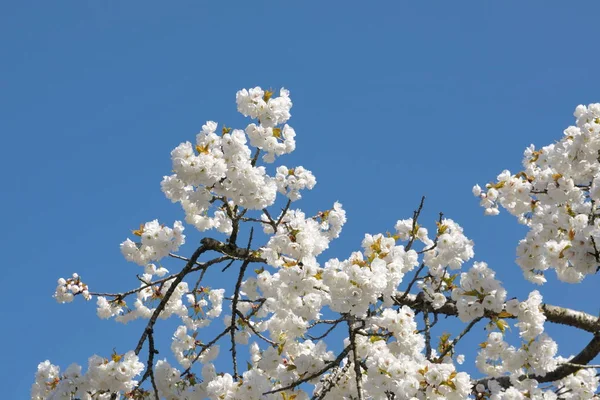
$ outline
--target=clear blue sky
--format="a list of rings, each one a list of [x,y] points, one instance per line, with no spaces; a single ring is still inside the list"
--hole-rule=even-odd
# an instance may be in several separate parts
[[[134,347],[141,327],[98,320],[93,303],[56,304],[51,297],[57,278],[78,271],[94,290],[122,290],[136,286],[137,265],[124,262],[118,246],[140,222],[157,218],[169,224],[184,217],[160,192],[160,179],[170,171],[169,151],[182,141],[191,140],[207,119],[242,128],[246,122],[235,110],[235,92],[242,87],[289,87],[294,105],[290,123],[297,131],[297,151],[282,161],[289,165],[302,165],[314,172],[319,183],[300,205],[311,212],[328,207],[337,199],[346,206],[349,222],[327,256],[344,258],[358,248],[364,234],[392,230],[396,220],[409,217],[422,195],[428,196],[424,216],[432,224],[439,210],[460,223],[475,242],[476,260],[487,261],[507,284],[510,296],[525,296],[533,287],[523,281],[514,260],[516,243],[525,233],[509,215],[485,219],[470,189],[476,183],[485,184],[504,168],[518,171],[523,150],[528,144],[545,145],[559,138],[570,123],[575,105],[600,101],[597,16],[600,4],[592,1],[465,2],[251,1],[23,1],[0,3],[0,128],[2,135],[0,166],[3,172],[2,219],[3,266],[0,341],[3,345],[0,378],[4,399],[27,399],[37,363],[48,358],[63,368],[73,361],[84,363],[91,354],[109,355],[114,346],[121,352]],[[545,300],[598,313],[597,276],[582,285],[550,284],[542,288]],[[580,337],[567,330],[556,331],[563,354],[575,353]],[[167,356],[172,327],[159,332],[165,344],[160,357]],[[202,236],[188,228],[188,253]],[[220,286],[214,273],[213,286]]]

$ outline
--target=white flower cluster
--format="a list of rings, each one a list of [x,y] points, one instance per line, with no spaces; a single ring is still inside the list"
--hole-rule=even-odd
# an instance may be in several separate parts
[[[249,116],[254,119],[258,119],[261,125],[267,127],[272,127],[286,122],[291,117],[290,112],[292,105],[288,90],[281,88],[279,97],[273,98],[273,92],[262,90],[259,86],[249,90],[243,89],[237,92],[236,99],[238,111],[245,116]]]
[[[530,367],[534,374],[542,376],[558,367],[558,360],[555,358],[558,351],[558,344],[546,334],[544,333],[538,336],[535,340],[531,341],[524,346],[527,353],[527,359],[526,364]]]
[[[580,370],[560,380],[556,384],[560,389],[557,394],[563,399],[576,400],[580,400],[597,399],[598,395],[597,392],[600,385],[600,380],[597,369],[593,368],[580,369]],[[557,362],[568,362],[569,360],[560,357]]]
[[[251,123],[253,124],[248,125],[245,131],[249,138],[251,145],[267,152],[263,157],[263,161],[270,163],[275,160],[275,156],[279,156],[285,154],[290,153],[295,150],[295,130],[286,124],[281,128],[267,127],[262,125],[258,125]]]
[[[488,336],[486,342],[480,344],[481,349],[476,358],[476,365],[479,370],[486,375],[492,377],[499,377],[509,372],[514,374],[520,371],[526,360],[526,355],[524,349],[518,349],[504,341],[502,332],[491,332]]]
[[[421,241],[427,245],[432,246],[433,242],[429,239],[428,234],[428,230],[424,227],[418,225],[412,218],[408,218],[410,219],[398,220],[395,226],[396,231],[398,239],[406,241],[413,237]]]
[[[473,187],[473,194],[481,199],[480,202],[481,206],[485,208],[485,215],[497,215],[499,212],[498,205],[501,205],[514,215],[524,214],[531,210],[531,194],[532,186],[530,182],[520,177],[514,176],[507,170],[505,170],[497,176],[497,183],[489,186],[487,192],[483,192],[481,188],[477,185]]]
[[[307,189],[311,189],[316,185],[316,180],[313,174],[309,171],[302,167],[298,167],[289,169],[284,166],[277,167],[277,172],[275,177],[278,190],[281,194],[285,195],[292,201],[298,200],[302,197],[300,194],[300,190]]]
[[[597,218],[600,198],[600,164],[598,158],[600,147],[600,104],[591,104],[587,106],[578,106],[575,111],[576,125],[566,129],[561,140],[537,150],[532,144],[525,152],[523,162],[524,170],[514,175],[504,170],[498,177],[497,182],[486,185],[487,193],[478,186],[473,187],[473,193],[480,198],[486,214],[496,215],[500,205],[529,227],[526,237],[520,241],[517,252],[517,261],[528,280],[540,284],[545,283],[544,271],[553,268],[560,280],[573,283],[580,282],[586,275],[596,273],[600,258],[596,244],[600,239],[600,218]]]
[[[222,400],[227,399],[231,400],[254,399],[277,400],[282,398],[280,393],[264,395],[262,394],[274,388],[269,376],[259,368],[253,368],[243,373],[240,380],[236,382],[230,373],[217,374],[215,367],[212,363],[205,363],[202,369],[202,381],[197,380],[193,375],[181,376],[181,371],[173,367],[165,360],[158,360],[155,369],[155,378],[160,397],[169,400],[203,400],[207,399],[216,400]],[[305,392],[294,392],[295,399],[302,400],[309,400]],[[289,370],[283,365],[277,372],[284,374]]]
[[[117,299],[110,301],[104,296],[98,296],[97,303],[97,313],[98,317],[102,319],[106,319],[120,315],[124,312],[123,307],[127,304],[123,301]]]
[[[515,299],[509,300],[506,305],[506,311],[511,314],[516,316],[519,321],[516,325],[519,328],[521,337],[526,340],[533,340],[544,331],[544,324],[546,317],[542,312],[540,308],[542,301],[542,295],[536,290],[529,294],[527,301],[520,302]]]
[[[116,321],[123,323],[127,323],[138,318],[147,319],[151,317],[155,310],[150,302],[157,300],[161,300],[172,285],[172,280],[169,280],[160,285],[151,286],[145,283],[150,281],[151,275],[145,275],[140,278],[142,279],[141,288],[136,294],[136,298],[133,304],[134,308],[129,308],[124,298],[118,297],[110,300],[103,296],[98,296],[97,303],[97,314],[99,318],[106,319],[114,317]],[[189,302],[189,291],[187,282],[181,282],[177,286],[167,302],[163,310],[160,315],[160,319],[166,319],[173,315],[179,316],[184,323],[190,327],[190,329],[195,329],[200,326],[206,326],[209,322],[205,320],[198,320],[196,310],[200,307],[198,303],[193,303],[192,307],[188,308],[183,301],[183,297],[187,296]],[[215,301],[216,310],[209,315],[218,315],[216,311],[220,313],[222,299],[218,295],[213,297]],[[193,310],[194,317],[189,316],[190,308]],[[216,292],[222,294],[221,290]]]
[[[72,302],[75,296],[81,294],[86,300],[90,300],[92,296],[90,295],[87,284],[83,283],[81,279],[77,273],[73,273],[72,278],[64,279],[65,278],[60,278],[57,283],[57,287],[55,291],[54,297],[58,303],[63,303]]]
[[[327,299],[323,291],[323,284],[319,279],[320,269],[315,265],[307,263],[302,266],[292,266],[280,269],[274,274],[264,271],[259,274],[256,279],[250,278],[244,284],[242,289],[246,292],[260,290],[267,300],[261,309],[261,316],[272,312],[270,318],[260,323],[258,327],[259,330],[268,330],[273,340],[278,341],[284,336],[290,339],[302,337],[308,328],[308,321],[318,319],[321,315],[321,310]],[[249,292],[250,298],[254,298],[253,294]]]
[[[514,386],[505,389],[496,380],[489,380],[488,385],[489,391],[486,392],[483,385],[477,385],[476,391],[478,392],[478,397],[483,397],[488,398],[491,400],[555,400],[569,398],[577,399],[590,398],[588,397],[579,397],[576,393],[574,398],[569,395],[565,397],[556,395],[557,390],[538,387],[538,382],[533,379],[526,379],[522,380],[514,379]]]
[[[92,400],[91,393],[99,393],[94,399],[110,400],[112,393],[121,394],[129,392],[137,385],[137,381],[132,379],[144,371],[144,365],[140,362],[135,352],[131,351],[123,355],[114,354],[110,360],[97,356],[90,357],[88,364],[88,371],[82,375],[81,366],[73,364],[61,375],[59,368],[46,361],[39,364],[35,382],[32,387],[31,394],[32,400],[61,399],[69,399],[76,398]]]
[[[121,245],[121,251],[127,260],[137,263],[138,265],[145,266],[152,261],[157,261],[167,256],[172,252],[177,251],[181,245],[185,243],[185,235],[181,232],[185,229],[180,221],[175,221],[173,229],[159,224],[158,219],[144,224],[139,230],[135,230],[134,234],[140,237],[140,242],[134,242],[128,238]]]
[[[394,345],[394,354],[401,354],[418,359],[422,356],[422,352],[425,346],[424,336],[418,333],[417,324],[415,320],[415,315],[413,310],[406,306],[404,306],[397,310],[387,308],[378,316],[369,318],[369,322],[372,324],[371,329],[377,332],[379,327],[392,334],[395,339]]]
[[[362,244],[364,252],[354,252],[348,260],[342,261],[335,259],[330,260],[326,263],[322,273],[323,284],[327,286],[330,297],[330,308],[336,312],[347,313],[361,317],[365,315],[370,306],[378,301],[379,297],[383,296],[386,304],[390,304],[391,297],[396,294],[397,289],[405,274],[418,265],[417,254],[414,250],[405,251],[404,246],[397,246],[395,238],[385,237],[381,234],[373,236],[367,234]]]
[[[220,137],[216,132],[218,123],[211,121],[207,122],[197,136],[195,146],[188,142],[182,143],[171,153],[174,174],[163,178],[162,189],[166,196],[174,202],[180,202],[186,214],[186,221],[201,231],[213,228],[227,234],[232,230],[232,210],[237,206],[253,210],[263,209],[273,204],[278,190],[295,200],[300,198],[299,190],[313,188],[315,180],[309,171],[299,167],[297,177],[278,180],[268,175],[264,167],[255,165],[258,151],[264,151],[263,161],[273,162],[275,157],[292,152],[295,148],[295,131],[286,124],[281,127],[290,117],[291,102],[288,90],[282,89],[279,97],[272,97],[273,93],[257,87],[249,90],[242,90],[237,93],[238,110],[246,116],[258,119],[259,124],[249,124],[245,131],[223,127]],[[216,199],[225,202],[224,206],[208,214]],[[254,156],[248,146],[246,134],[257,151]]]
[[[219,355],[219,347],[217,344],[201,354],[197,354],[195,350],[198,343],[194,337],[187,334],[187,326],[179,326],[173,336],[173,340],[171,345],[171,349],[178,363],[185,368],[189,368],[194,360],[198,359],[202,363],[210,362]]]
[[[261,249],[261,253],[266,259],[268,264],[275,267],[289,266],[290,258],[296,263],[313,263],[316,257],[328,248],[330,241],[338,237],[346,220],[345,213],[341,204],[336,202],[333,208],[325,212],[321,212],[317,217],[307,218],[301,210],[288,210],[274,234],[272,225],[266,223],[262,224],[265,233],[272,234],[266,246]],[[267,220],[263,214],[263,222]]]
[[[258,373],[273,377],[280,382],[282,386],[287,386],[300,378],[320,371],[326,364],[334,359],[334,353],[327,350],[325,343],[321,341],[316,343],[310,340],[305,340],[301,342],[292,342],[283,349],[274,347],[269,347],[262,352],[256,342],[250,346],[251,360]],[[273,384],[271,386],[267,391],[273,389]],[[315,383],[320,379],[315,379],[313,383]]]
[[[556,342],[547,335],[542,334],[534,340],[525,343],[518,349],[504,341],[502,332],[493,332],[488,335],[487,341],[481,344],[482,349],[479,352],[476,359],[476,366],[483,373],[491,377],[499,377],[508,373],[508,374],[517,378],[525,373],[528,368],[527,372],[542,376],[555,369],[559,365],[555,357],[558,349]]]
[[[384,340],[372,340],[365,336],[357,336],[356,341],[359,359],[364,360],[361,386],[370,398],[388,398],[387,393],[394,393],[397,399],[409,399],[413,398],[442,400],[447,399],[456,400],[468,398],[472,388],[470,376],[463,372],[457,372],[453,364],[445,363],[431,363],[420,353],[414,355],[404,354],[396,349],[395,342],[388,343]],[[351,367],[350,372],[339,376],[335,385],[327,395],[334,399],[351,398],[356,394],[356,379]],[[323,389],[320,384],[316,386],[316,393]],[[347,339],[345,345],[349,344]]]
[[[512,377],[517,378],[526,373],[543,376],[557,368],[558,362],[556,356],[558,349],[556,342],[543,332],[543,324],[546,318],[539,309],[542,299],[538,291],[533,291],[526,301],[510,300],[506,303],[506,312],[517,317],[519,322],[515,324],[520,330],[520,335],[523,340],[523,344],[519,349],[508,344],[503,337],[505,329],[501,328],[502,332],[493,332],[488,335],[488,340],[480,345],[481,349],[478,354],[476,364],[480,371],[491,377],[497,377],[507,374]],[[514,393],[520,393],[524,390],[521,388]]]
[[[472,387],[470,380],[470,376],[464,372],[456,372],[454,365],[445,363],[439,364],[427,363],[424,369],[420,370],[424,380],[420,382],[420,386],[425,385],[425,398],[439,400],[456,400],[469,398]]]
[[[447,267],[453,270],[460,268],[464,262],[468,261],[474,256],[473,241],[467,238],[463,233],[462,227],[451,219],[443,219],[441,223],[438,227],[437,238],[437,243],[429,239],[424,241],[426,246],[432,249],[424,253],[423,261],[428,267],[431,275],[438,277],[444,275],[444,269]]]
[[[456,303],[459,317],[464,323],[483,316],[486,310],[493,313],[499,313],[502,311],[506,297],[506,290],[501,286],[501,282],[495,279],[495,272],[491,269],[483,262],[475,262],[472,268],[467,272],[462,272],[460,280],[460,287],[456,288],[452,291],[452,298]]]

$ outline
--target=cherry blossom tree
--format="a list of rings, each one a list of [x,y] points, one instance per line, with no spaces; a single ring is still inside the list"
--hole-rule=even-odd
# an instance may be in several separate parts
[[[366,234],[359,250],[327,261],[319,257],[340,234],[347,217],[341,203],[326,206],[313,217],[295,207],[304,192],[317,184],[314,175],[304,167],[268,166],[295,149],[295,130],[287,124],[292,104],[287,89],[278,94],[257,88],[237,92],[238,112],[254,120],[243,131],[207,122],[193,142],[182,143],[171,152],[173,175],[163,177],[161,188],[168,199],[182,206],[186,220],[169,226],[154,220],[141,225],[120,247],[125,259],[143,267],[139,285],[121,293],[96,293],[78,274],[59,279],[54,297],[60,303],[72,302],[76,296],[96,303],[98,317],[125,323],[139,318],[147,322],[128,352],[90,357],[86,370],[75,363],[63,371],[48,361],[40,363],[31,392],[31,399],[111,400],[120,399],[296,399],[596,399],[599,380],[591,362],[600,351],[600,319],[583,312],[545,303],[539,290],[531,292],[527,298],[508,300],[508,293],[486,262],[474,262],[473,244],[458,223],[442,215],[427,228],[420,219],[424,198],[409,218],[397,221],[393,233]],[[502,207],[529,229],[516,250],[524,278],[542,287],[551,268],[562,282],[577,283],[600,269],[600,210],[600,103],[575,108],[575,125],[566,129],[561,140],[542,148],[526,148],[521,172],[502,171],[495,182],[472,188],[487,215],[496,215]],[[559,356],[557,344],[544,330],[545,323],[560,324],[591,333],[591,340],[574,357]],[[455,350],[477,324],[485,325],[487,338],[480,344],[474,367],[463,366],[464,357]],[[180,322],[172,337],[170,363],[157,348],[158,321],[169,318]],[[203,280],[208,270],[236,268],[237,279],[222,288],[206,288]],[[186,227],[198,230],[198,246],[192,254],[178,255]],[[462,329],[436,337],[431,330],[444,317],[458,318]],[[171,273],[158,263],[165,257],[181,261],[180,269]],[[218,357],[229,359],[229,370],[218,371],[213,361]],[[209,341],[197,339],[202,330],[213,335]]]

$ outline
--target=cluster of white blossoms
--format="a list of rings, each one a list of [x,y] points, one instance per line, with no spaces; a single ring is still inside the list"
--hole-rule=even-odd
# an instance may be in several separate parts
[[[456,400],[468,398],[472,388],[470,377],[467,373],[456,371],[455,366],[449,363],[433,363],[425,359],[424,355],[417,352],[423,349],[423,342],[413,344],[422,347],[411,348],[406,347],[406,353],[396,346],[396,342],[386,343],[386,340],[373,340],[365,336],[357,336],[356,342],[359,358],[365,360],[361,384],[364,391],[371,398],[388,398],[388,394],[393,393],[397,399],[445,399]],[[357,392],[356,380],[354,374],[340,374],[334,386],[330,388],[326,398],[339,399],[352,398]],[[315,393],[319,393],[327,388],[325,384],[319,383],[315,389]],[[344,370],[348,364],[344,364],[340,369]],[[347,339],[344,345],[349,345]]]
[[[207,289],[193,291],[191,295],[187,282],[180,282],[174,290],[165,305],[160,315],[161,320],[174,315],[178,316],[185,325],[194,330],[209,325],[211,320],[221,315],[224,289],[211,290]],[[136,298],[133,304],[133,308],[129,307],[124,297],[117,297],[111,300],[103,296],[98,296],[97,303],[97,314],[99,318],[106,319],[114,317],[117,322],[126,323],[139,318],[149,319],[156,310],[155,306],[166,294],[173,282],[169,280],[160,285],[150,285],[142,282],[140,288],[136,293]],[[150,281],[151,275],[144,275],[140,278],[145,282]]]
[[[273,162],[275,157],[292,152],[295,148],[295,131],[285,123],[290,117],[291,102],[288,90],[282,89],[279,97],[272,97],[273,93],[258,88],[242,90],[237,93],[238,110],[246,116],[258,119],[259,125],[252,123],[244,130],[228,128],[224,126],[221,130],[221,135],[217,134],[217,122],[208,121],[197,136],[195,146],[188,142],[182,143],[171,153],[174,175],[165,176],[162,183],[163,192],[172,202],[180,202],[186,214],[186,222],[203,231],[214,228],[226,234],[232,233],[231,214],[233,208],[237,206],[252,210],[259,210],[272,205],[275,201],[277,191],[289,190],[289,198],[299,198],[299,190],[314,187],[314,178],[309,171],[303,170],[296,180],[288,179],[280,183],[275,178],[268,175],[264,166],[256,166],[258,151],[265,152],[263,159],[267,162]],[[215,200],[228,198],[222,207],[216,207]],[[247,136],[257,152],[253,155],[247,144]]]
[[[243,89],[237,92],[236,99],[238,111],[245,115],[258,120],[263,127],[273,127],[285,123],[290,117],[290,110],[293,105],[289,96],[289,91],[283,88],[280,91],[279,97],[273,98],[273,92],[262,90],[259,86],[249,90]]]
[[[301,199],[300,190],[311,189],[315,186],[316,180],[313,174],[309,171],[302,167],[298,167],[289,169],[284,166],[277,167],[277,173],[275,177],[277,185],[278,191],[289,198],[292,202]]]
[[[57,283],[57,287],[55,291],[54,297],[58,303],[62,303],[71,302],[76,295],[82,295],[86,300],[90,300],[92,296],[90,295],[87,284],[83,283],[83,282],[77,273],[74,273],[71,278],[66,279],[60,278]]]
[[[480,371],[490,377],[495,378],[506,375],[518,382],[518,378],[526,374],[544,376],[558,367],[559,360],[556,356],[558,349],[556,342],[543,332],[544,328],[543,324],[546,319],[540,309],[542,298],[538,291],[533,291],[526,301],[520,302],[515,299],[509,300],[506,304],[504,313],[517,317],[518,322],[514,325],[519,328],[522,341],[521,346],[517,348],[507,343],[504,339],[504,330],[507,326],[502,319],[497,320],[497,325],[502,331],[489,333],[486,342],[479,344],[481,348],[476,359],[476,365]],[[522,399],[532,387],[516,387],[509,392]],[[501,388],[494,388],[492,384],[491,390],[500,398],[508,398]],[[547,393],[540,393],[541,398],[546,398]]]
[[[295,148],[295,131],[290,126],[286,124],[281,128],[268,127],[251,123],[253,124],[248,125],[245,131],[249,138],[251,145],[267,152],[263,157],[264,162],[274,162],[276,156],[278,156],[292,152]]]
[[[112,400],[117,398],[183,400],[306,400],[310,398],[423,400],[502,399],[592,399],[600,383],[593,368],[583,369],[543,387],[531,377],[544,377],[569,360],[558,356],[558,344],[544,332],[545,317],[540,293],[533,290],[525,301],[507,300],[507,292],[486,262],[476,262],[469,270],[460,271],[474,256],[473,243],[454,220],[440,217],[434,235],[418,223],[421,206],[411,218],[397,221],[394,234],[365,234],[359,250],[344,258],[319,259],[346,224],[346,213],[340,203],[313,216],[289,207],[317,184],[314,175],[304,167],[261,166],[295,150],[295,130],[287,125],[292,104],[287,90],[282,89],[278,97],[258,87],[236,93],[238,111],[256,120],[244,129],[232,129],[208,120],[193,142],[183,142],[171,152],[172,175],[163,177],[161,188],[168,199],[182,205],[187,223],[202,232],[212,230],[230,236],[224,241],[206,237],[191,259],[175,254],[185,241],[183,224],[177,220],[171,228],[152,220],[133,232],[137,239],[121,243],[123,257],[144,267],[137,288],[118,294],[92,293],[76,273],[70,279],[60,279],[54,296],[58,302],[70,302],[77,294],[89,300],[95,295],[98,317],[125,323],[138,319],[148,320],[136,350],[107,359],[93,355],[85,374],[74,364],[63,373],[48,361],[40,363],[31,394],[33,400]],[[473,190],[489,216],[497,214],[501,205],[531,229],[519,246],[518,261],[530,280],[543,283],[543,270],[554,268],[562,280],[574,282],[595,271],[600,262],[595,240],[600,240],[600,218],[595,206],[600,199],[600,104],[576,109],[577,126],[568,128],[562,141],[539,150],[527,149],[523,171],[514,175],[505,170],[485,191],[476,186]],[[457,344],[483,318],[489,331],[474,363],[487,379],[477,380],[459,369],[465,356],[455,354]],[[154,340],[162,334],[155,321],[171,317],[177,320],[171,335],[172,366],[167,359],[155,360]],[[204,276],[236,261],[242,264],[237,278],[228,289],[205,287]],[[470,323],[463,332],[434,337],[445,315]],[[260,225],[265,233],[245,246],[236,241],[248,224]],[[157,262],[168,256],[186,261],[186,267],[171,275]],[[222,371],[223,363],[216,361],[225,345],[234,370]],[[509,320],[519,329],[518,345],[511,344]],[[239,347],[246,349],[245,371],[238,364]],[[146,352],[145,343],[152,352],[144,366],[136,353]],[[343,337],[337,348],[325,340]],[[149,367],[139,383],[134,379]]]
[[[400,353],[414,359],[419,360],[424,359],[422,352],[425,346],[425,341],[423,335],[418,333],[417,325],[414,312],[409,306],[404,306],[396,310],[387,308],[378,316],[371,317],[367,322],[371,324],[370,329],[376,332],[382,330],[389,333],[394,337],[393,350],[397,358]]]
[[[493,313],[500,313],[503,309],[506,296],[506,290],[501,286],[501,282],[495,279],[495,272],[491,269],[483,262],[475,262],[472,268],[467,272],[461,273],[460,283],[460,287],[455,288],[452,292],[452,298],[456,303],[459,317],[464,323],[483,316],[486,310]]]
[[[537,150],[532,145],[524,151],[523,170],[514,175],[506,170],[499,175],[496,182],[486,185],[487,191],[483,191],[478,185],[473,188],[473,193],[480,198],[486,214],[491,215],[498,214],[500,205],[529,227],[526,237],[520,242],[517,250],[518,262],[528,280],[540,284],[545,283],[544,271],[554,268],[560,280],[572,283],[580,282],[586,275],[595,274],[600,264],[600,255],[596,244],[600,239],[600,223],[598,205],[600,198],[600,164],[598,160],[600,148],[600,104],[591,104],[587,106],[578,106],[575,111],[576,125],[567,128],[561,140]]]
[[[423,261],[432,276],[440,278],[444,276],[446,267],[452,270],[460,269],[463,263],[469,260],[474,256],[473,241],[469,239],[464,235],[462,227],[451,219],[444,219],[437,223],[437,227],[436,238],[432,240],[428,235],[428,230],[420,226],[412,219],[399,220],[395,226],[397,233],[396,237],[402,240],[418,240],[424,244],[424,256]]]
[[[376,304],[379,298],[383,296],[384,304],[389,305],[393,295],[397,294],[397,289],[405,274],[418,265],[418,257],[416,251],[412,250],[406,251],[403,245],[396,245],[396,239],[379,234],[374,236],[367,234],[362,242],[363,252],[353,252],[348,260],[340,261],[336,259],[328,260],[322,272],[322,282],[326,287],[329,294],[329,307],[334,311],[341,313],[348,313],[363,318],[371,305]]]
[[[137,263],[138,265],[145,266],[152,261],[158,261],[169,255],[169,253],[177,251],[181,245],[185,243],[185,235],[181,232],[185,229],[180,221],[175,221],[173,228],[159,224],[158,220],[153,220],[142,225],[139,230],[135,230],[134,234],[140,237],[140,242],[134,242],[128,238],[121,245],[121,251],[127,260]]]
[[[559,389],[556,391],[557,397],[566,399],[579,400],[597,399],[597,391],[600,384],[600,379],[596,369],[592,368],[584,368],[562,379],[555,384]],[[557,360],[560,363],[570,361],[559,356]]]
[[[248,292],[249,298],[258,298],[257,290],[251,290],[254,285],[266,300],[258,316],[267,317],[256,325],[257,329],[261,331],[266,330],[273,341],[278,341],[284,337],[291,340],[302,337],[308,329],[309,321],[317,319],[321,316],[321,311],[326,301],[323,290],[323,286],[319,278],[320,272],[317,266],[308,263],[301,266],[296,265],[280,269],[273,275],[268,271],[263,271],[255,278],[251,278],[244,282],[243,288],[244,292]]]
[[[94,399],[105,400],[111,399],[112,393],[129,392],[137,385],[137,381],[133,379],[144,370],[144,366],[132,350],[124,355],[113,354],[110,360],[96,355],[89,358],[87,372],[83,375],[81,366],[73,363],[62,375],[59,368],[48,361],[39,364],[35,382],[32,387],[31,394],[32,400],[56,399],[57,400],[78,398],[88,400]]]
[[[451,219],[443,219],[441,223],[438,227],[437,238],[437,242],[431,241],[425,245],[431,244],[432,250],[425,252],[423,261],[428,267],[430,274],[436,276],[440,276],[444,274],[444,270],[447,266],[450,270],[460,269],[463,263],[469,260],[474,256],[473,241],[467,238],[463,233],[462,227]]]
[[[517,317],[519,321],[516,325],[520,331],[520,335],[526,340],[533,340],[544,331],[544,323],[546,319],[540,308],[542,304],[542,297],[537,290],[530,293],[527,300],[520,302],[515,299],[509,300],[506,304],[506,311],[511,314]]]
[[[336,202],[332,209],[320,213],[315,217],[308,218],[301,210],[288,210],[280,222],[275,233],[272,225],[268,222],[267,218],[263,213],[263,229],[266,234],[272,235],[266,245],[261,249],[261,253],[269,265],[276,267],[288,266],[300,263],[312,263],[318,255],[328,248],[330,241],[338,237],[346,220],[345,212],[341,204]]]

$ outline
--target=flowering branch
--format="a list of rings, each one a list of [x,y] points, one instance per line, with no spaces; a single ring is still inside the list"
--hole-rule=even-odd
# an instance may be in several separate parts
[[[339,237],[347,216],[340,202],[311,216],[292,205],[317,183],[312,172],[301,166],[265,166],[295,149],[295,130],[288,125],[292,103],[285,88],[275,97],[273,91],[256,88],[237,92],[238,111],[255,120],[243,129],[229,128],[208,120],[193,142],[180,143],[171,153],[173,175],[164,177],[160,187],[168,199],[182,206],[186,223],[201,232],[212,230],[224,235],[221,240],[205,236],[189,259],[176,253],[185,242],[183,222],[176,221],[170,227],[155,220],[142,224],[120,245],[124,258],[143,267],[143,273],[135,274],[139,287],[120,293],[93,292],[78,274],[59,279],[54,298],[63,304],[79,296],[87,300],[97,296],[97,316],[125,323],[138,318],[148,320],[134,349],[123,354],[90,357],[86,373],[76,364],[62,372],[48,361],[39,364],[31,400],[70,399],[241,399],[290,400],[296,398],[404,398],[465,400],[471,396],[484,399],[534,399],[564,397],[590,399],[600,385],[592,360],[600,353],[600,319],[580,311],[543,303],[542,293],[533,290],[525,300],[512,299],[489,265],[481,261],[466,265],[475,257],[474,246],[459,224],[440,213],[432,236],[421,220],[425,196],[410,218],[396,221],[394,233],[365,234],[359,249],[342,258],[321,259],[332,241]],[[554,269],[560,280],[576,284],[599,269],[600,211],[600,103],[576,108],[576,125],[568,128],[560,141],[537,150],[532,146],[525,151],[523,170],[515,174],[503,170],[495,182],[472,188],[488,216],[497,214],[502,206],[530,230],[517,247],[517,261],[526,279],[543,285],[545,270]],[[565,325],[594,334],[588,344],[571,360],[558,356],[558,345],[545,331],[545,322]],[[456,346],[480,320],[487,320],[487,338],[480,345],[475,365],[485,377],[476,380],[460,369],[465,355],[455,355]],[[157,359],[157,320],[175,316],[181,322],[172,336],[171,352],[181,369],[172,366],[167,359]],[[205,282],[210,266],[223,263],[222,273],[238,261],[242,262],[234,284],[226,288],[210,288]],[[433,328],[446,321],[439,316],[459,318],[466,326],[453,338],[449,331],[440,336],[436,353],[433,347]],[[227,336],[230,342],[231,372],[217,370],[216,358]],[[332,333],[343,321],[348,328],[341,353],[330,350],[336,337]],[[220,317],[226,323],[205,344],[198,337]],[[158,263],[166,256],[186,263],[173,275]],[[253,249],[254,227],[245,232],[248,223],[258,223],[264,235]],[[247,370],[242,373],[238,365],[243,347],[249,351]],[[507,341],[513,323],[520,343],[516,348]],[[250,233],[247,247],[238,247],[237,242],[244,233]],[[138,357],[147,341],[148,354],[145,364]],[[222,317],[224,300],[230,301],[231,313]],[[285,207],[274,209],[278,196],[285,196]],[[327,325],[322,335],[310,335],[318,325]],[[212,260],[199,261],[209,251],[217,254]],[[420,312],[424,327],[416,322]]]

